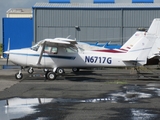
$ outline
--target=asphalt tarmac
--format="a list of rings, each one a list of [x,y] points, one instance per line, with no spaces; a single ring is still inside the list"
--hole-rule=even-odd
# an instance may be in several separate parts
[[[16,120],[33,120],[37,119],[46,120],[98,120],[96,119],[105,120],[159,120],[160,116],[160,106],[159,102],[160,94],[160,74],[159,67],[152,66],[148,68],[142,67],[139,69],[141,74],[137,74],[135,70],[131,68],[107,68],[83,70],[77,73],[73,73],[70,69],[65,69],[65,74],[57,77],[57,80],[51,81],[45,79],[43,71],[39,69],[35,69],[34,75],[28,75],[27,70],[23,71],[25,77],[21,80],[16,80],[14,76],[15,73],[18,72],[18,67],[10,63],[9,62],[9,66],[5,66],[6,60],[0,58],[0,109],[0,115],[2,119],[7,120],[13,119]]]

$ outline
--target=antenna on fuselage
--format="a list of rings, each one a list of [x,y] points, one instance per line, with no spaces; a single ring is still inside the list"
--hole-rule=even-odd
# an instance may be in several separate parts
[[[68,38],[66,39],[70,38],[71,35],[70,35],[66,37]]]

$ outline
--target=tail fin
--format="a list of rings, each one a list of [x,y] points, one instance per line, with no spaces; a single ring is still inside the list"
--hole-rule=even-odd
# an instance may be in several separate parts
[[[154,34],[158,37],[155,42],[150,52],[149,51],[148,59],[150,59],[157,56],[160,56],[160,22],[158,22],[156,23],[158,24],[153,24],[153,27],[148,30],[148,32]],[[160,21],[160,19],[159,19],[158,18],[153,20],[158,21],[159,20]]]
[[[125,58],[124,56],[124,61],[135,61],[143,65],[146,64],[148,55],[149,55],[149,53],[151,50],[155,42],[155,41],[158,37],[159,35],[160,37],[160,18],[156,18],[158,19],[154,19],[148,30],[145,35],[139,38],[139,40],[137,40],[133,47],[127,52]]]
[[[142,31],[137,31],[136,33],[132,35],[132,36],[120,49],[125,51],[129,51],[136,43],[138,41],[143,37],[144,37],[146,32]]]
[[[158,36],[160,36],[160,18],[155,18],[152,23],[149,29],[148,28],[148,33]]]

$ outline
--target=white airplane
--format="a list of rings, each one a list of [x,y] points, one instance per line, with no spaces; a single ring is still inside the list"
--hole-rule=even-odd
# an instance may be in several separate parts
[[[19,70],[19,72],[15,74],[16,79],[21,79],[23,78],[22,69],[27,67],[36,68],[48,69],[52,69],[52,71],[48,71],[45,75],[47,79],[52,80],[56,79],[57,74],[56,73],[57,69],[64,68],[74,68],[101,67],[124,67],[129,66],[133,67],[145,65],[147,61],[148,54],[149,54],[156,40],[159,40],[160,26],[160,19],[154,19],[149,29],[145,34],[140,37],[135,34],[130,38],[137,38],[133,46],[127,46],[125,44],[123,45],[127,47],[124,47],[128,49],[110,50],[84,50],[77,46],[77,44],[76,40],[69,39],[65,38],[45,39],[39,42],[35,45],[30,48],[13,50],[9,50],[3,53],[5,53],[9,55],[9,60],[15,64],[21,66],[21,70]]]

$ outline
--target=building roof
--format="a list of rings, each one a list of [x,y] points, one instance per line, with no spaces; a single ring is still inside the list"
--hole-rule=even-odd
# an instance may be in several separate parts
[[[102,2],[102,4],[86,3],[68,3],[70,4],[66,3],[67,4],[63,3],[65,4],[61,3],[37,3],[32,7],[35,8],[60,8],[58,9],[67,8],[80,9],[84,8],[88,9],[92,9],[97,8],[95,9],[99,9],[103,8],[101,9],[117,8],[160,8],[160,3],[118,3],[112,4],[112,3],[110,4],[106,3],[108,4],[103,4]]]
[[[11,8],[5,13],[10,14],[12,13],[13,14],[32,14],[32,9],[30,8]]]

